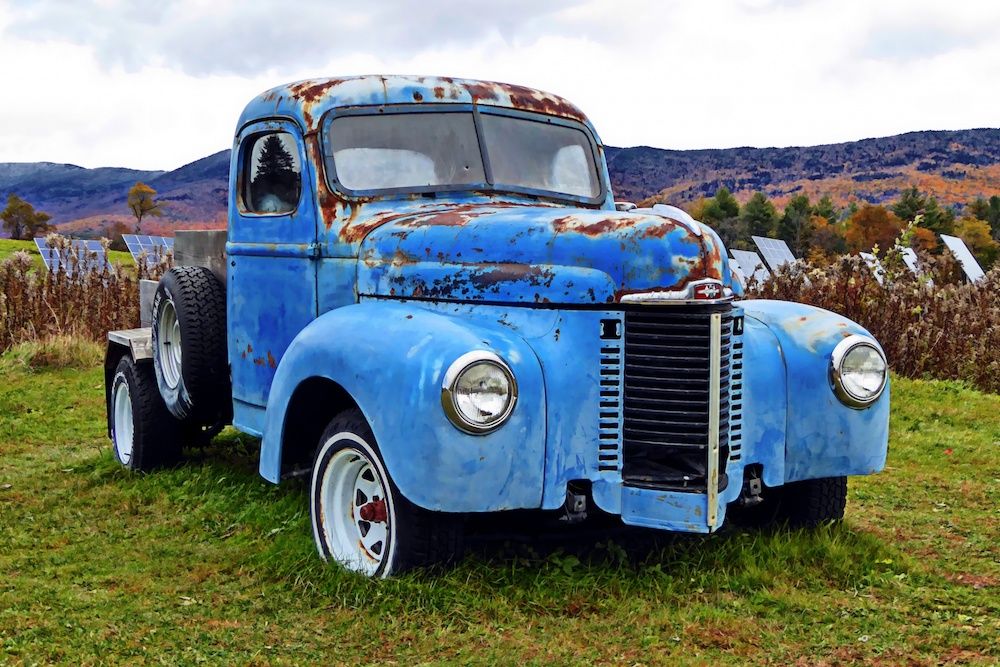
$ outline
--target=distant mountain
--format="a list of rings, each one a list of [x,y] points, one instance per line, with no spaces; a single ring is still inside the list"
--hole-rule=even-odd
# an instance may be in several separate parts
[[[1000,129],[975,129],[971,130],[913,132],[889,137],[810,147],[709,149],[677,151],[643,147],[620,149],[609,147],[606,155],[618,199],[639,200],[650,198],[682,204],[712,195],[721,186],[744,196],[758,190],[780,201],[800,192],[815,197],[830,194],[840,205],[855,200],[879,203],[896,198],[901,190],[914,185],[950,205],[961,205],[978,195],[1000,193]]]
[[[143,230],[149,232],[168,232],[173,229],[205,226],[216,227],[225,225],[230,150],[225,150],[168,172],[109,168],[87,169],[73,165],[45,163],[0,163],[0,206],[8,193],[14,193],[52,216],[52,222],[66,231],[83,232],[97,232],[110,223],[117,221],[135,224],[127,205],[127,191],[138,181],[144,182],[158,191],[158,199],[165,203],[163,216],[144,219]]]
[[[743,200],[758,189],[781,204],[797,192],[816,198],[828,193],[841,206],[853,201],[888,202],[912,185],[937,197],[944,204],[960,207],[978,196],[1000,195],[1000,129],[974,129],[970,130],[913,132],[889,137],[810,147],[671,150],[646,147],[605,148],[616,199],[666,201],[683,205],[711,195],[723,185]],[[165,205],[164,216],[142,223],[149,233],[167,233],[180,228],[225,226],[230,150],[224,150],[169,172],[110,168],[86,169],[73,165],[46,163],[0,163],[0,205],[12,191],[54,217],[53,221],[67,232],[98,232],[115,220],[133,224],[126,203],[127,190],[139,179],[153,187]]]

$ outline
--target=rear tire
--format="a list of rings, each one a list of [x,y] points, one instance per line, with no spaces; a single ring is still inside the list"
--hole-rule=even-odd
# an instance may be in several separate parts
[[[146,472],[176,463],[181,457],[181,444],[178,437],[178,423],[167,410],[158,391],[153,371],[150,364],[137,365],[129,355],[120,360],[113,377],[109,409],[111,416],[111,438],[114,455],[117,461],[128,469]]]
[[[370,428],[359,410],[353,408],[336,417],[324,431],[314,462],[310,490],[310,513],[314,539],[321,558],[336,562],[347,569],[374,578],[383,578],[412,569],[450,562],[461,553],[462,526],[459,516],[425,510],[409,502],[400,492],[386,471]]]
[[[228,421],[231,410],[231,390],[227,354],[226,331],[226,301],[224,287],[208,268],[185,266],[172,268],[160,280],[153,302],[152,331],[153,363],[157,386],[170,413],[193,429]]]

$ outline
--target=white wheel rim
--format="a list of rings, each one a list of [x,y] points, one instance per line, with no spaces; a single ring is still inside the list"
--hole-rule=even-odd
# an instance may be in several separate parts
[[[132,458],[134,430],[133,423],[133,412],[127,381],[120,381],[116,387],[114,395],[114,445],[117,457],[123,465],[129,466]]]
[[[347,568],[371,576],[376,573],[389,551],[391,507],[379,472],[368,455],[358,449],[348,447],[335,453],[323,471],[319,489],[319,512],[318,523],[332,558]]]
[[[172,389],[177,387],[180,381],[182,364],[181,335],[180,328],[173,302],[168,298],[164,302],[158,321],[157,334],[157,352],[160,368],[167,385]]]

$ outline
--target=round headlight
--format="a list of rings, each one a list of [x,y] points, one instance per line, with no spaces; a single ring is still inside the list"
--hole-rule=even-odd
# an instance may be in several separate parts
[[[496,354],[485,351],[474,351],[461,356],[450,366],[444,377],[442,388],[442,405],[446,414],[456,427],[468,433],[481,434],[487,433],[501,426],[510,417],[517,399],[517,386],[511,370]]]
[[[871,339],[858,335],[853,335],[846,338],[837,345],[832,353],[831,376],[835,393],[844,404],[856,408],[864,408],[871,404],[881,395],[886,383],[888,370],[886,361],[881,351]]]

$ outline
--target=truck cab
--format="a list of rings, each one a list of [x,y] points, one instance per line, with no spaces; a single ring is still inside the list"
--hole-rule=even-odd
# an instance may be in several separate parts
[[[226,423],[261,439],[260,474],[274,484],[291,475],[308,474],[314,539],[321,556],[372,577],[449,558],[468,514],[512,510],[561,510],[576,521],[592,506],[631,525],[683,532],[715,532],[732,512],[769,506],[770,516],[813,523],[843,517],[847,476],[878,472],[886,461],[889,400],[887,367],[881,347],[862,327],[831,312],[793,303],[745,300],[719,235],[678,208],[615,203],[600,138],[582,111],[558,96],[515,85],[449,78],[364,76],[296,82],[267,91],[248,103],[236,127],[229,184],[229,218],[224,247],[190,255],[222,258],[174,267],[156,286],[149,329],[111,333],[107,365],[109,430],[119,462],[144,470],[174,459],[185,434],[210,434]]]

